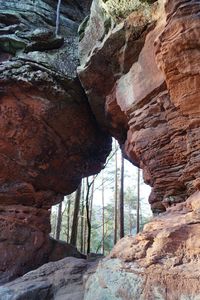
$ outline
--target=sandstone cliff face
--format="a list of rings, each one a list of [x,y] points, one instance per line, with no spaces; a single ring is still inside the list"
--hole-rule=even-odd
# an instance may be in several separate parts
[[[167,300],[190,299],[195,300],[200,299],[199,274],[200,250],[199,237],[200,211],[199,207],[200,199],[199,169],[200,165],[199,151],[200,53],[199,49],[200,19],[200,1],[190,0],[169,0],[160,2],[161,6],[156,8],[155,4],[150,7],[152,19],[146,19],[142,12],[138,11],[132,14],[123,22],[114,27],[111,21],[110,27],[97,37],[96,44],[88,53],[87,60],[84,56],[78,73],[89,98],[92,109],[100,124],[119,140],[126,156],[136,165],[143,169],[145,182],[152,186],[152,190],[149,201],[154,212],[160,212],[167,211],[154,218],[149,224],[145,226],[144,231],[135,237],[126,237],[118,242],[114,248],[109,258],[100,263],[96,273],[88,280],[85,295],[85,300],[92,300],[95,292],[96,300],[105,299],[134,299],[149,300],[160,299]],[[84,37],[80,45],[80,52],[89,37],[87,28]],[[96,1],[100,6],[104,9],[101,1]],[[103,107],[100,116],[98,106]],[[104,19],[100,18],[103,25]]]
[[[150,11],[147,15],[141,10],[134,12],[123,22],[115,23],[106,6],[101,0],[93,0],[90,18],[85,20],[79,31],[81,40],[79,50],[81,65],[78,70],[82,87],[76,74],[78,63],[78,26],[87,14],[90,1],[62,1],[59,31],[59,35],[55,35],[56,1],[0,1],[0,166],[0,228],[0,283],[15,277],[49,260],[54,242],[50,241],[49,208],[62,200],[64,194],[74,191],[83,177],[100,171],[110,150],[110,134],[118,139],[127,158],[144,170],[144,180],[153,187],[149,200],[154,212],[164,212],[166,207],[186,200],[192,193],[200,188],[199,173],[199,98],[200,94],[199,75],[200,54],[199,49],[200,3],[196,0],[169,0],[147,5]],[[121,261],[128,259],[138,266],[140,274],[145,266],[149,286],[153,283],[152,274],[158,274],[154,278],[159,278],[163,262],[170,267],[162,273],[161,296],[175,276],[186,268],[195,270],[195,265],[199,260],[199,243],[194,244],[199,232],[199,209],[187,203],[174,208],[164,216],[150,224],[144,233],[134,240],[122,240],[114,251],[113,256]],[[154,291],[148,295],[143,289],[139,294],[150,299],[156,295]],[[193,297],[199,297],[199,291],[195,280]],[[192,284],[186,269],[185,278]],[[178,290],[186,285],[183,279]],[[172,220],[181,220],[180,226]],[[177,296],[175,289],[178,279],[174,284],[175,297]],[[198,272],[193,275],[199,281]],[[164,282],[165,278],[169,279],[169,284]],[[109,284],[102,282],[103,288]],[[190,295],[189,285],[186,294]],[[126,275],[128,265],[124,266]],[[185,236],[180,237],[182,230]],[[163,230],[163,223],[167,230]]]
[[[200,62],[199,41],[199,28],[200,24],[199,13],[200,1],[168,0],[170,1],[160,1],[160,7],[155,3],[149,7],[152,19],[145,18],[142,12],[134,12],[123,22],[114,27],[111,21],[109,28],[105,27],[105,15],[109,18],[101,1],[93,1],[99,5],[104,12],[103,17],[99,19],[99,12],[96,8],[97,15],[95,19],[95,8],[93,4],[93,13],[80,45],[80,52],[82,65],[79,69],[79,76],[88,96],[92,110],[100,124],[108,129],[120,142],[126,156],[136,165],[143,169],[145,182],[153,187],[149,200],[154,212],[164,211],[166,206],[186,200],[189,195],[199,188],[199,126],[199,114],[200,78],[199,74]],[[95,47],[90,41],[90,28],[94,27],[95,22],[100,25],[96,27],[99,33],[96,37]],[[87,60],[81,48],[89,47]]]
[[[99,129],[76,74],[76,70],[78,63],[78,38],[77,34],[78,26],[88,11],[90,1],[84,1],[83,5],[75,1],[62,1],[60,17],[59,35],[55,35],[56,25],[56,11],[57,1],[0,1],[0,167],[0,267],[0,282],[7,280],[23,273],[48,261],[52,247],[52,243],[48,236],[50,231],[49,216],[49,207],[63,200],[63,195],[68,194],[75,190],[79,184],[82,177],[94,174],[100,171],[110,150],[110,137]]]

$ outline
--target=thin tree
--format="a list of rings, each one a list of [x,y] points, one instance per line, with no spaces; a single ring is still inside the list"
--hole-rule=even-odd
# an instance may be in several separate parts
[[[137,209],[136,224],[136,232],[139,233],[140,229],[140,169],[138,168],[137,184]]]
[[[94,192],[95,180],[95,176],[93,176],[93,180],[91,193],[90,198],[90,221],[92,224],[92,218],[93,206]]]
[[[87,254],[91,253],[90,252],[91,240],[91,211],[93,198],[94,190],[94,184],[95,176],[93,176],[93,178],[91,182],[89,182],[89,178],[87,176],[87,188],[85,200],[86,209],[87,227],[88,231],[87,232]],[[92,186],[92,192],[90,197],[90,192]]]
[[[132,214],[132,209],[131,202],[129,202],[129,210],[128,208],[129,214],[129,233],[131,236],[132,232],[133,225]]]
[[[77,239],[78,223],[78,217],[80,205],[81,188],[81,182],[76,192],[76,194],[74,208],[73,220],[71,234],[70,244],[74,245],[75,247],[77,243]]]
[[[105,211],[105,207],[104,204],[105,206],[104,191],[104,174],[102,170],[102,253],[104,256],[105,248],[105,228],[104,226],[105,222],[104,220],[105,216],[104,215]]]
[[[58,206],[57,222],[56,223],[56,239],[58,239],[59,241],[60,237],[61,230],[62,218],[62,202],[60,202]]]
[[[87,254],[91,253],[90,252],[90,246],[91,234],[91,230],[90,213],[90,209],[89,198],[91,183],[89,183],[89,179],[87,176],[87,188],[85,202],[86,206],[86,210],[87,226]]]
[[[120,182],[121,180],[120,187],[120,208],[119,206],[120,212],[120,238],[123,238],[124,236],[124,160],[122,152],[121,155],[121,175]]]
[[[67,243],[69,243],[70,239],[70,216],[71,210],[70,212],[71,204],[71,196],[68,196],[67,209]]]
[[[114,245],[115,245],[117,241],[118,225],[118,171],[117,154],[117,144],[115,139],[115,185],[114,196],[115,200],[114,207]]]
[[[85,254],[86,253],[87,239],[87,222],[86,211],[85,209],[84,216],[84,233],[83,242],[84,240],[83,247],[83,253]]]
[[[82,183],[81,204],[81,230],[80,228],[81,232],[80,239],[81,239],[80,244],[80,249],[82,253],[84,250],[84,216],[85,206],[84,191],[85,190],[84,185],[85,187],[84,182],[84,178],[82,182]]]
[[[61,0],[58,0],[56,14],[56,29],[55,33],[56,35],[57,36],[59,32],[60,22],[60,12]]]
[[[56,228],[57,218],[57,214],[54,213],[54,210],[52,206],[51,209],[51,217],[52,221],[51,219],[52,225],[51,227],[52,231],[52,235],[54,239],[56,236]]]

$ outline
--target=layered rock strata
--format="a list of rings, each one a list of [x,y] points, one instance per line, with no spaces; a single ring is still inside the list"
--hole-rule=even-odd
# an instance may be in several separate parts
[[[0,167],[0,282],[16,277],[48,261],[51,256],[52,242],[49,238],[50,227],[49,218],[51,206],[62,201],[64,195],[70,193],[76,189],[83,177],[100,171],[110,150],[110,139],[108,135],[102,132],[95,120],[75,71],[78,64],[78,39],[77,32],[79,24],[83,19],[88,11],[89,1],[80,4],[76,1],[62,1],[59,19],[56,25],[57,1],[9,1],[0,1]],[[58,35],[55,34],[57,26]]]
[[[151,18],[147,18],[142,11],[136,10],[124,21],[116,25],[106,20],[113,20],[102,1],[94,1],[91,13],[91,17],[86,28],[80,44],[80,57],[82,64],[79,70],[79,76],[88,96],[91,107],[99,123],[118,139],[121,144],[125,154],[133,163],[143,169],[145,182],[153,187],[149,200],[154,213],[164,211],[166,207],[183,201],[195,191],[199,189],[199,168],[200,164],[199,155],[199,120],[200,74],[199,30],[200,22],[199,13],[200,5],[199,1],[169,0],[149,5]],[[89,32],[95,27],[97,31],[95,43],[91,41]],[[86,44],[89,49],[85,50]]]
[[[166,212],[155,218],[148,224],[144,228],[143,232],[135,237],[126,237],[120,240],[113,250],[110,256],[100,263],[95,274],[90,277],[87,283],[85,295],[85,300],[91,300],[95,294],[95,300],[108,299],[118,300],[131,299],[151,300],[155,299],[166,300],[187,299],[196,300],[200,298],[200,285],[199,287],[200,275],[199,271],[200,265],[200,244],[199,240],[200,228],[200,192],[197,192],[184,202],[170,208]]]
[[[161,6],[149,5],[152,18],[148,19],[141,11],[137,10],[124,21],[116,25],[110,22],[109,30],[99,26],[99,34],[96,39],[96,43],[87,53],[87,57],[83,56],[82,47],[86,44],[91,45],[88,34],[90,25],[95,22],[95,8],[80,46],[80,52],[82,64],[79,70],[80,79],[87,93],[92,109],[100,124],[119,140],[126,156],[136,165],[143,169],[145,182],[152,186],[152,191],[149,199],[152,209],[155,213],[166,211],[153,219],[149,224],[145,226],[143,232],[135,237],[126,237],[118,242],[114,248],[109,258],[100,263],[96,272],[89,280],[86,287],[85,300],[93,299],[94,292],[97,300],[104,299],[134,299],[149,300],[160,299],[167,300],[190,299],[195,300],[200,299],[199,275],[200,261],[199,227],[200,221],[199,147],[200,53],[199,49],[200,21],[200,2],[195,0],[167,0],[159,2]],[[96,1],[104,13],[100,23],[105,25],[105,16],[109,14],[102,1]],[[100,116],[98,106],[102,108]],[[121,135],[119,130],[122,126]]]

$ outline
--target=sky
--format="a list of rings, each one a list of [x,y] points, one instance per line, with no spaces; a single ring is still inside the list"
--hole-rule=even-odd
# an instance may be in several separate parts
[[[113,203],[114,195],[115,173],[115,158],[113,155],[113,158],[109,160],[105,169],[101,171],[98,175],[95,180],[93,206],[102,206],[102,175],[104,179],[105,201],[105,206],[110,203]],[[128,188],[132,188],[134,190],[134,194],[137,195],[137,184],[138,168],[125,159],[124,162],[124,190],[125,192]],[[143,215],[148,217],[152,216],[151,208],[148,202],[148,198],[151,191],[151,187],[147,185],[143,182],[142,169],[140,172],[140,194],[141,198],[140,205],[141,211]],[[122,150],[118,149],[117,154],[117,163],[119,169],[121,162],[121,151]],[[118,176],[120,181],[120,170],[118,170]],[[64,209],[66,201],[63,204],[63,209]],[[93,179],[92,175],[89,180]],[[52,209],[57,209],[56,206]]]
[[[107,177],[109,173],[111,173],[109,176],[108,181],[106,178],[104,179],[105,183],[105,205],[113,201],[114,193],[113,188],[114,190],[114,180],[115,174],[114,176],[115,168],[115,163],[113,162],[114,158],[108,163],[108,164],[106,168],[99,174],[95,180],[94,197],[94,205],[101,206],[102,204],[102,193],[101,189],[102,181],[102,173],[103,171],[104,177]],[[137,192],[137,184],[138,168],[136,167],[127,160],[125,158],[124,163],[124,174],[125,172],[124,181],[124,191],[131,187],[134,188],[135,195]],[[142,169],[140,172],[140,178],[141,186],[140,184],[141,208],[143,214],[148,216],[152,214],[148,200],[151,191],[151,187],[147,185],[143,182]],[[120,150],[118,150],[117,155],[117,159],[118,167],[120,166],[121,162],[121,155]],[[120,170],[118,176],[120,177]]]

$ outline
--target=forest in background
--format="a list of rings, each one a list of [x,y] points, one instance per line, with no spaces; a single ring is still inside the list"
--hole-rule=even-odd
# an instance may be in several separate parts
[[[117,241],[125,235],[134,235],[142,229],[145,223],[149,221],[152,215],[147,199],[147,193],[151,190],[143,182],[140,170],[135,167],[123,158],[121,154],[121,150],[116,141],[113,141],[113,150],[108,158],[104,168],[99,174],[83,179],[77,191],[65,197],[63,202],[53,207],[51,213],[51,236],[76,246],[79,251],[86,254],[93,253],[106,255],[110,252]]]

